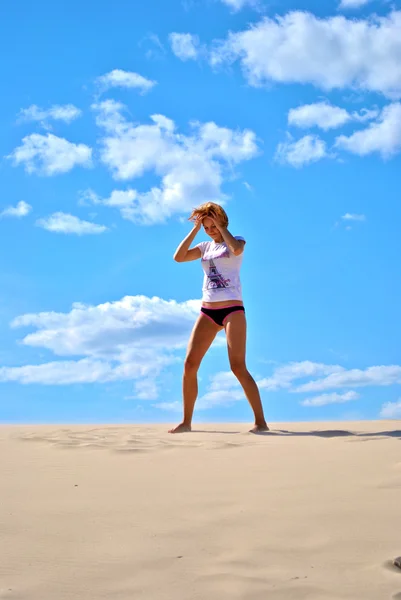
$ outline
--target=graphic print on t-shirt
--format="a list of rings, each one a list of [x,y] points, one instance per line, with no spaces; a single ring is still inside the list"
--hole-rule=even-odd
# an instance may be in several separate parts
[[[216,265],[211,258],[209,261],[209,271],[207,275],[208,279],[207,289],[224,288],[229,287],[228,285],[231,279],[224,279],[217,269]]]

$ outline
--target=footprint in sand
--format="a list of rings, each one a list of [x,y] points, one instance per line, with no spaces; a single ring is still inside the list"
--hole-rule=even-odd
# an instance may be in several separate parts
[[[393,559],[388,560],[383,563],[382,565],[385,569],[394,573],[397,573],[401,575],[401,555],[400,557]],[[399,592],[400,596],[399,600],[401,600],[401,592]]]
[[[142,448],[133,448],[135,447],[129,448],[124,447],[122,448],[115,448],[114,447],[113,452],[120,453],[124,453],[128,454],[130,453],[135,454],[146,453],[152,450],[149,448],[146,449]]]

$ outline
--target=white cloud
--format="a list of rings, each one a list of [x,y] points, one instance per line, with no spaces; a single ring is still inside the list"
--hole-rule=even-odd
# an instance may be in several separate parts
[[[197,402],[197,410],[207,410],[216,406],[229,406],[234,402],[246,399],[245,398],[244,393],[237,379],[231,371],[226,371],[222,372],[218,372],[210,378],[210,383],[207,391],[204,395],[200,396]]]
[[[344,368],[339,365],[327,365],[323,363],[317,363],[310,361],[303,361],[299,362],[292,362],[275,368],[272,376],[259,380],[258,383],[259,387],[270,391],[274,391],[280,389],[291,388],[292,384],[294,381],[320,375],[329,375],[344,371]]]
[[[326,101],[302,106],[290,110],[288,116],[288,123],[302,128],[308,128],[316,126],[326,130],[339,127],[348,122],[351,118],[348,112],[344,109],[330,104]]]
[[[395,11],[384,17],[372,16],[367,19],[348,19],[343,16],[319,18],[309,12],[293,11],[283,16],[264,18],[243,31],[229,34],[226,40],[215,42],[210,54],[210,63],[215,66],[239,60],[246,78],[251,85],[257,86],[272,82],[311,84],[325,90],[350,88],[378,92],[390,97],[401,97],[401,11]]]
[[[174,402],[164,402],[152,405],[155,407],[168,412],[181,413],[183,409],[183,407],[182,402],[176,401],[172,401]]]
[[[273,392],[281,390],[292,393],[314,392],[334,388],[339,388],[401,384],[401,366],[379,366],[369,367],[364,371],[356,369],[348,370],[339,365],[333,365],[308,361],[293,362],[275,367],[271,376],[257,379],[258,389]],[[198,410],[205,410],[220,406],[229,406],[236,402],[244,400],[245,396],[239,383],[231,371],[217,372],[211,378],[205,394],[199,397],[196,406]],[[307,398],[300,403],[308,407],[318,407],[333,404],[340,404],[356,400],[361,396],[353,390],[340,393],[324,393],[320,395]],[[173,411],[181,408],[181,402],[166,402],[156,406],[164,410]],[[325,376],[315,381],[310,379],[317,376]],[[391,404],[387,410],[389,411],[395,407]],[[303,381],[307,382],[299,385]]]
[[[151,124],[134,124],[126,120],[122,113],[124,106],[111,100],[93,106],[98,113],[97,125],[105,130],[105,135],[101,140],[101,160],[112,172],[115,179],[126,180],[137,178],[152,170],[161,180],[160,187],[153,187],[147,192],[141,193],[134,189],[122,191],[115,190],[108,199],[102,200],[92,193],[89,194],[89,199],[120,208],[123,217],[138,223],[149,224],[164,221],[172,215],[187,212],[194,206],[207,200],[219,202],[224,202],[224,196],[221,189],[225,169],[229,168],[231,178],[233,165],[258,155],[255,133],[249,130],[236,131],[218,126],[214,123],[191,123],[191,135],[184,135],[177,132],[173,121],[162,115],[151,115]]]
[[[49,216],[36,221],[36,224],[46,230],[57,233],[82,235],[93,234],[99,234],[105,232],[108,228],[105,226],[82,220],[75,216],[61,212],[56,212]]]
[[[340,8],[346,9],[359,8],[364,6],[373,0],[341,0],[340,4]]]
[[[0,213],[0,218],[7,217],[14,217],[19,218],[27,216],[32,210],[32,206],[27,203],[21,200],[15,207],[11,206],[7,207],[2,211]]]
[[[172,50],[175,55],[183,61],[188,60],[194,60],[198,58],[200,50],[199,38],[195,35],[187,33],[178,33],[174,32],[169,35],[169,38]]]
[[[379,116],[380,112],[377,108],[371,109],[362,108],[359,112],[352,112],[351,117],[355,120],[361,122],[363,122],[377,118]]]
[[[163,58],[166,53],[165,48],[160,39],[158,35],[153,33],[150,33],[143,38],[138,45],[142,46],[145,44],[148,48],[145,53],[146,58],[151,59],[158,59]]]
[[[84,359],[75,361],[55,361],[37,365],[28,365],[17,367],[0,367],[0,382],[12,381],[24,384],[63,385],[78,383],[89,383],[110,381],[117,379],[115,370],[111,364],[105,361],[89,359]]]
[[[338,365],[329,365],[307,361],[301,361],[279,366],[275,368],[272,376],[256,380],[260,390],[272,391],[283,390],[294,391],[293,385],[295,381],[303,380],[318,375],[328,375],[344,371],[344,368]],[[206,392],[197,399],[196,410],[207,410],[219,406],[229,406],[234,403],[245,399],[244,393],[237,379],[231,371],[216,372],[211,378]],[[320,396],[314,399],[308,399],[308,401],[314,400],[316,406],[336,402],[345,402],[355,399],[359,396],[354,392],[348,392],[344,394],[329,394]],[[167,410],[174,410],[170,402],[157,407]]]
[[[196,406],[197,411],[209,410],[217,406],[229,406],[238,401],[245,400],[244,393],[238,381],[231,371],[219,372],[211,376],[207,391],[197,399]],[[153,405],[162,410],[169,412],[177,412],[182,410],[182,402],[176,401],[172,402],[164,402]]]
[[[359,369],[343,370],[333,373],[322,379],[314,380],[299,386],[293,391],[298,392],[314,392],[338,388],[353,387],[376,386],[386,386],[394,384],[401,384],[401,366],[394,365],[388,366],[375,366],[369,367],[364,370]]]
[[[240,10],[246,6],[255,7],[259,4],[257,0],[221,0],[222,2],[235,11],[239,11]]]
[[[244,392],[240,389],[220,390],[209,391],[199,398],[197,404],[197,410],[208,410],[217,406],[231,406],[235,402],[241,400],[245,400]]]
[[[366,216],[363,214],[355,214],[347,213],[341,217],[342,220],[349,221],[364,221],[366,220]]]
[[[82,115],[82,111],[70,103],[66,105],[55,105],[47,109],[40,108],[36,105],[32,105],[25,109],[21,109],[18,118],[18,122],[28,122],[37,121],[46,123],[49,120],[60,120],[69,123]]]
[[[200,307],[199,301],[191,300],[181,303],[171,300],[167,301],[157,297],[127,296],[118,301],[109,302],[95,306],[75,303],[69,313],[46,312],[21,315],[11,322],[12,328],[23,327],[35,327],[38,331],[27,335],[23,340],[24,344],[37,347],[45,347],[60,356],[76,355],[113,356],[121,356],[121,349],[127,345],[140,349],[157,345],[168,348],[185,346],[189,332]]]
[[[132,189],[122,190],[113,190],[108,198],[101,199],[93,190],[89,189],[81,192],[80,202],[85,205],[87,200],[88,201],[94,204],[101,204],[109,207],[116,208],[120,211],[122,218],[136,222],[138,218],[137,210],[138,200],[140,196],[137,191]]]
[[[318,127],[326,131],[335,128],[340,127],[351,121],[364,122],[376,118],[379,114],[378,109],[360,109],[362,111],[350,113],[346,110],[340,107],[334,106],[326,101],[321,101],[316,103],[300,106],[289,111],[288,118],[289,125],[297,126],[303,128]]]
[[[382,112],[378,121],[372,123],[365,129],[356,132],[349,136],[342,135],[337,137],[335,145],[337,147],[362,156],[376,152],[380,153],[383,158],[387,158],[401,151],[401,103],[394,103],[385,107]]]
[[[145,296],[126,296],[120,300],[93,306],[76,303],[69,313],[47,312],[21,315],[11,323],[12,327],[33,327],[36,331],[27,334],[22,340],[23,345],[40,348],[45,348],[62,357],[74,357],[68,360],[54,361],[37,365],[28,365],[17,367],[0,367],[0,381],[10,381],[51,385],[129,380],[137,380],[139,394],[155,397],[155,390],[148,381],[154,381],[165,367],[177,360],[177,351],[184,348],[200,306],[199,301],[195,300],[179,303],[173,300],[167,301],[157,297],[149,298]]]
[[[36,173],[47,176],[68,172],[77,165],[85,167],[91,167],[92,149],[84,144],[76,144],[64,139],[49,133],[44,135],[34,133],[23,138],[21,146],[17,147],[7,158],[11,159],[16,166],[23,164],[27,173]]]
[[[153,400],[157,398],[159,394],[159,391],[155,381],[150,378],[148,379],[138,380],[135,384],[135,398],[141,400]]]
[[[385,419],[401,419],[401,399],[395,402],[388,402],[382,405],[380,413],[380,418]]]
[[[331,404],[336,404],[343,403],[355,400],[361,396],[359,394],[353,391],[349,391],[342,394],[336,393],[330,393],[308,398],[301,402],[301,405],[308,407],[319,407]]]
[[[275,159],[282,164],[288,164],[294,167],[300,167],[317,161],[327,156],[326,145],[324,141],[315,135],[307,135],[295,142],[291,141],[287,141],[279,144],[276,151]]]
[[[239,384],[237,379],[231,371],[222,371],[215,374],[211,377],[209,389],[210,391],[225,390],[229,390],[234,387],[238,386]]]
[[[116,88],[116,87],[132,89],[138,89],[141,93],[146,93],[156,85],[156,82],[148,79],[137,73],[118,69],[114,69],[108,73],[97,78],[96,81],[102,90],[105,91],[111,88]]]

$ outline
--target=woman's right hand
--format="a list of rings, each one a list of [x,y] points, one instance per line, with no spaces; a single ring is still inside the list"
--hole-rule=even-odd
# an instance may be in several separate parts
[[[202,225],[202,219],[200,217],[196,217],[198,218],[194,221],[194,229],[197,233],[199,231]]]

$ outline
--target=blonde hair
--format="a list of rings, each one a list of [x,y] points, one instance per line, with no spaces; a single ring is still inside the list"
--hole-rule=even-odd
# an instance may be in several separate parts
[[[195,222],[199,217],[203,221],[204,218],[209,217],[213,213],[225,228],[229,223],[228,217],[224,209],[220,205],[213,202],[207,202],[192,210],[189,220]]]

